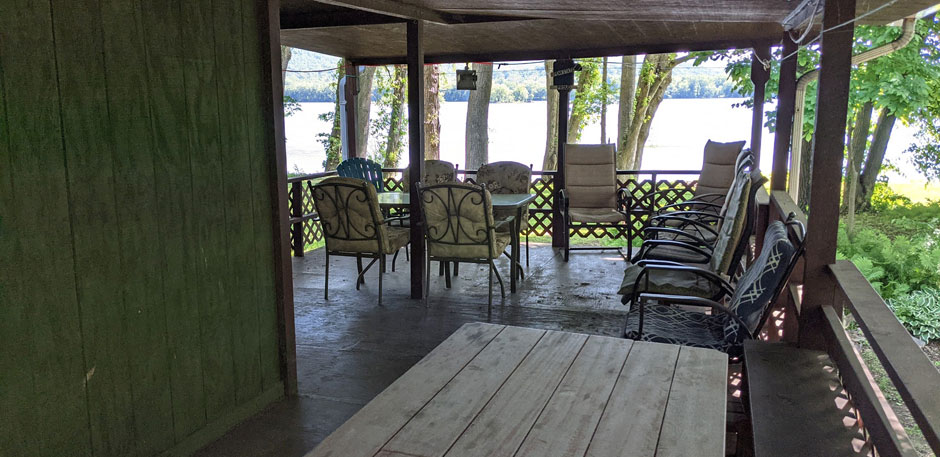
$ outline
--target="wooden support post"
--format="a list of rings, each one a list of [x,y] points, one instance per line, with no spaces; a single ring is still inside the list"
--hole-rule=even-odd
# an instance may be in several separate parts
[[[345,106],[346,135],[348,158],[358,157],[357,132],[357,100],[359,92],[358,75],[358,66],[353,62],[346,60],[345,73],[346,80],[344,96],[346,101]]]
[[[770,73],[770,69],[768,65],[766,68],[763,62],[770,63],[770,45],[760,45],[753,48],[751,71],[751,80],[754,85],[754,102],[752,112],[752,122],[750,147],[755,157],[755,164],[759,167],[760,161],[763,126],[765,94],[766,84],[769,79]]]
[[[809,205],[810,211],[807,226],[804,284],[799,334],[800,346],[825,350],[821,305],[833,305],[841,317],[841,303],[834,303],[834,282],[827,272],[827,266],[835,261],[840,201],[840,196],[848,104],[854,22],[835,28],[837,25],[853,20],[856,9],[855,0],[829,0],[825,3],[823,29],[828,31],[822,35],[821,57],[812,161],[812,175]]]
[[[562,86],[558,90],[559,94],[558,101],[558,131],[557,162],[557,172],[554,179],[554,190],[557,196],[557,192],[565,187],[565,145],[567,141],[568,119],[569,112],[568,108],[570,89]],[[556,200],[553,206],[552,243],[553,247],[564,247],[568,236],[568,228],[565,223],[562,213],[561,202]],[[575,67],[572,59],[560,59],[554,62],[553,73]],[[554,79],[554,85],[561,85],[560,76]]]
[[[290,252],[290,230],[288,200],[287,169],[283,101],[283,84],[281,76],[280,47],[280,0],[268,0],[256,3],[261,47],[262,76],[261,81],[263,90],[271,95],[271,104],[264,104],[264,117],[273,131],[265,137],[272,170],[270,177],[273,214],[275,289],[275,297],[278,319],[278,333],[281,373],[284,383],[285,395],[294,396],[297,392],[296,347],[295,339],[292,264]]]
[[[424,121],[408,122],[409,128],[409,168],[410,180],[408,184],[410,191],[410,208],[411,220],[410,224],[411,256],[411,297],[415,299],[423,298],[425,275],[425,246],[423,238],[423,225],[420,219],[421,209],[416,185],[423,175],[424,155]],[[424,120],[424,63],[423,22],[419,20],[407,21],[407,67],[409,120]]]
[[[781,61],[780,69],[775,136],[774,143],[773,162],[771,176],[771,190],[785,190],[787,183],[788,160],[794,117],[797,74],[797,44],[793,42],[788,33],[784,33],[782,55],[789,56]]]

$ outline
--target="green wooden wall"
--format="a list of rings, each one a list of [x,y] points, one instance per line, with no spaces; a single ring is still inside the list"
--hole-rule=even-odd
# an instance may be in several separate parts
[[[277,341],[271,187],[273,157],[270,124],[261,111],[271,94],[263,89],[262,42],[257,21],[259,2],[251,0],[1,0],[0,5],[0,456],[151,456],[168,450],[185,454],[283,393]]]

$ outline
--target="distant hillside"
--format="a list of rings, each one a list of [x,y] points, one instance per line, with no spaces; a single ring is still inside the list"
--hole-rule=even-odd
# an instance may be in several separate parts
[[[303,71],[333,69],[338,66],[339,58],[294,48],[285,82],[285,94],[301,102],[330,102],[334,100],[336,71],[308,72]],[[494,69],[494,78],[491,101],[495,103],[546,100],[544,65],[536,63],[523,65],[507,65]],[[673,81],[665,94],[665,98],[721,98],[738,97],[723,68],[712,66],[702,67],[680,66],[673,72]],[[454,88],[454,78],[457,65],[449,64],[442,67],[442,92],[445,101],[466,101],[470,91],[459,91]],[[620,58],[610,60],[608,72],[608,82],[613,89],[618,90],[621,73]]]

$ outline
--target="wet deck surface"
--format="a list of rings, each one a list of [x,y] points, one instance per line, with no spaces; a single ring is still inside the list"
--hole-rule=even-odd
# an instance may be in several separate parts
[[[464,323],[479,321],[519,326],[615,336],[619,333],[624,310],[616,293],[622,278],[623,260],[616,250],[573,252],[569,263],[564,263],[559,252],[546,245],[532,245],[529,271],[514,295],[508,291],[508,263],[504,257],[498,265],[506,283],[506,299],[501,301],[494,280],[494,303],[491,317],[487,312],[487,274],[484,266],[463,264],[451,290],[444,287],[444,278],[437,275],[437,263],[432,264],[430,307],[426,308],[423,301],[410,299],[410,269],[403,255],[398,258],[396,272],[389,271],[384,278],[383,306],[377,306],[377,267],[366,273],[366,285],[359,291],[355,290],[355,258],[331,258],[330,300],[323,299],[323,275],[324,257],[321,250],[294,259],[295,310],[299,387],[299,397],[279,401],[234,429],[195,455],[202,456],[302,456]]]

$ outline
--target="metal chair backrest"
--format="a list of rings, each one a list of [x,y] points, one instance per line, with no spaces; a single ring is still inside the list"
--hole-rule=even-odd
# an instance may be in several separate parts
[[[792,213],[786,222],[777,221],[770,224],[767,229],[760,255],[748,268],[739,280],[736,289],[729,302],[729,309],[737,315],[748,327],[742,330],[739,324],[730,318],[725,326],[725,339],[740,341],[743,335],[739,333],[743,330],[751,337],[756,337],[768,319],[771,309],[785,286],[799,258],[804,252],[805,229]]]
[[[733,264],[733,257],[738,245],[744,234],[747,216],[747,208],[752,184],[748,170],[742,169],[737,173],[726,199],[726,210],[718,227],[718,233],[709,263],[709,267],[713,271],[723,273],[728,272]]]
[[[457,181],[457,167],[452,163],[447,161],[430,159],[424,161],[423,177],[419,181],[427,185],[444,183]],[[410,181],[410,167],[406,167],[402,173],[402,182],[407,192]]]
[[[616,176],[616,167],[615,148],[613,144],[565,144],[565,187],[570,208],[607,208],[618,209],[618,186]]]
[[[532,169],[531,165],[527,166],[518,162],[508,161],[502,161],[485,164],[479,167],[476,176],[476,183],[486,186],[487,190],[494,194],[516,194],[529,193],[531,184]]]
[[[418,189],[429,255],[435,257],[489,259],[498,257],[500,253],[495,251],[495,226],[491,196],[484,186],[455,182],[425,186],[419,182]]]
[[[375,188],[369,183],[359,178],[331,177],[313,186],[312,194],[325,239],[327,249],[331,251],[380,253],[386,234]]]
[[[735,174],[740,168],[739,164],[745,143],[744,141],[725,143],[721,143],[708,140],[704,148],[702,169],[694,195],[700,195],[708,193],[724,193],[732,184]]]
[[[342,177],[363,179],[371,183],[378,192],[382,192],[384,187],[382,169],[381,165],[373,161],[361,158],[350,158],[340,163],[337,167],[337,174]]]

